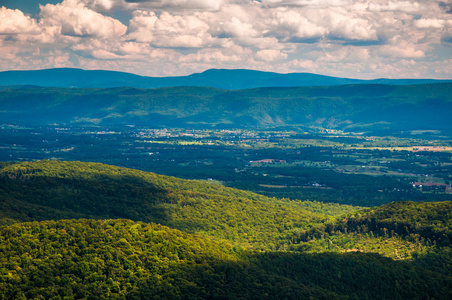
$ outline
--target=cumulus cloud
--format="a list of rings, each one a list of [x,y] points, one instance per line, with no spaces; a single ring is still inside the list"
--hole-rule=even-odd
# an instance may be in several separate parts
[[[136,11],[133,18],[130,22],[128,38],[140,42],[146,42],[158,47],[173,47],[196,48],[202,47],[211,41],[211,37],[208,32],[209,26],[203,21],[199,17],[191,15],[187,16],[174,16],[164,11],[159,17],[154,12]]]
[[[349,74],[384,77],[384,72],[397,78],[397,67],[401,75],[410,75],[417,66],[419,74],[433,74],[438,77],[452,75],[452,70],[427,68],[428,62],[451,60],[452,51],[447,51],[452,44],[452,21],[451,6],[442,0],[421,1],[417,0],[269,0],[256,1],[247,0],[63,0],[58,4],[41,5],[41,14],[35,19],[17,10],[0,7],[0,69],[40,66],[60,65],[125,70],[147,75],[178,75],[213,67],[234,68],[247,68],[285,72],[301,70],[343,76]]]
[[[384,45],[380,47],[378,51],[381,55],[394,58],[423,58],[425,55],[425,53],[415,45],[403,41],[396,45]]]
[[[11,35],[27,33],[31,34],[35,34],[39,32],[36,21],[30,17],[25,15],[19,10],[12,10],[5,7],[0,7],[0,34],[5,35]]]
[[[435,19],[419,19],[414,22],[414,25],[418,28],[431,28],[438,29],[443,28],[446,24],[447,23],[445,20]]]
[[[273,7],[276,6],[296,6],[317,7],[326,7],[333,6],[331,7],[349,5],[354,2],[351,0],[263,0],[261,1],[264,5]]]
[[[280,9],[275,12],[273,16],[273,26],[269,27],[269,32],[280,38],[284,41],[301,42],[306,41],[311,43],[313,39],[324,38],[331,38],[337,40],[351,40],[374,41],[378,39],[376,27],[371,21],[360,15],[340,8],[331,8],[333,9],[300,10],[296,11],[291,9]]]
[[[327,28],[323,27],[311,22],[305,17],[298,12],[290,10],[283,11],[277,11],[274,16],[275,22],[274,20],[275,27],[268,29],[274,32],[275,35],[286,41],[297,41],[308,40],[314,38],[319,38],[327,33]]]
[[[252,24],[244,22],[243,22],[236,17],[234,15],[230,20],[225,22],[221,22],[219,25],[218,31],[218,35],[222,37],[253,37],[258,35],[259,33],[254,29]]]
[[[371,58],[370,51],[367,49],[354,46],[345,46],[347,47],[342,47],[338,49],[331,50],[325,53],[320,53],[318,52],[314,55],[318,57],[317,61],[322,62],[352,62],[363,63]]]
[[[110,11],[114,9],[130,10],[149,9],[168,9],[172,10],[191,9],[219,10],[224,1],[222,0],[79,0],[79,2],[83,3],[92,9],[99,11]]]
[[[110,11],[114,9],[115,8],[120,8],[122,3],[122,1],[116,0],[79,0],[79,2],[84,4],[88,7],[96,11],[101,12]]]
[[[204,9],[211,9],[218,10],[223,3],[223,0],[125,0],[125,2],[131,3],[135,3],[149,7],[154,8],[172,8],[177,7],[175,8]]]
[[[385,11],[399,11],[411,13],[421,12],[423,8],[424,10],[424,6],[418,2],[404,1],[384,1],[381,3],[369,3],[369,10],[378,12]]]
[[[266,50],[261,50],[256,53],[256,58],[259,60],[265,61],[267,62],[278,61],[282,60],[287,59],[288,55],[286,53],[282,53],[280,50],[268,49],[264,49]]]
[[[331,37],[336,38],[341,38],[349,40],[355,40],[374,41],[378,39],[376,30],[372,20],[367,19],[366,17],[355,12],[350,13],[346,10],[342,9],[334,9],[322,12],[321,22],[325,24],[329,28]]]
[[[107,37],[120,36],[126,33],[127,27],[117,20],[91,10],[76,0],[66,0],[61,3],[56,5],[49,5],[41,6],[41,11],[40,15],[42,24],[45,26],[59,28],[61,34],[64,35],[84,37]]]

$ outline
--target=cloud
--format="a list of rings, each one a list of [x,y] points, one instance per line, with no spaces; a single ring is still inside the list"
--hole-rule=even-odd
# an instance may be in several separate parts
[[[239,51],[235,52],[230,51],[230,49],[203,49],[198,52],[179,57],[179,62],[186,63],[194,62],[207,63],[211,64],[213,66],[216,64],[222,64],[232,62],[236,63],[241,61],[245,58],[248,58],[252,53],[251,51],[247,51],[239,48]]]
[[[31,34],[35,34],[39,33],[39,29],[37,28],[37,24],[35,20],[30,17],[25,15],[19,10],[12,10],[5,7],[0,7],[0,35],[13,35],[26,33]]]
[[[154,37],[153,33],[155,26],[155,24],[158,20],[158,18],[154,12],[139,11],[135,11],[132,19],[129,24],[129,30],[128,39],[134,40],[140,42],[149,43],[153,41]]]
[[[402,41],[396,45],[384,45],[379,48],[378,52],[383,56],[395,58],[421,58],[425,57],[425,53],[415,45],[404,41]]]
[[[286,42],[312,42],[320,38],[328,38],[336,40],[378,41],[377,31],[374,25],[364,17],[355,12],[351,12],[340,8],[331,8],[329,9],[317,9],[313,10],[309,9],[298,10],[288,9],[278,9],[273,15],[273,26],[269,27],[269,34],[274,35]]]
[[[419,19],[414,22],[415,27],[420,28],[426,29],[430,28],[439,29],[443,28],[446,24],[446,22],[445,20],[435,19]]]
[[[266,50],[261,50],[256,53],[256,59],[263,61],[269,62],[276,61],[280,61],[286,59],[287,59],[288,55],[286,53],[282,53],[280,50],[268,49],[264,49]]]
[[[299,69],[306,70],[311,70],[311,71],[315,70],[316,66],[316,64],[311,60],[295,59],[291,61],[290,60],[289,67],[295,69],[295,70]]]
[[[342,76],[352,74],[356,76],[379,77],[411,75],[417,66],[417,74],[426,76],[447,77],[451,72],[439,67],[440,61],[452,60],[452,22],[451,5],[441,0],[422,1],[418,0],[264,0],[86,0],[65,0],[58,4],[41,6],[41,14],[35,19],[17,10],[0,7],[0,69],[46,67],[66,65],[101,69],[106,68],[156,76],[185,74],[214,67],[231,68],[250,68],[271,71],[287,72],[300,70]]]
[[[278,7],[295,6],[316,7],[314,8],[325,7],[332,7],[349,5],[353,3],[353,0],[262,0],[261,2],[265,5],[271,7]]]
[[[40,17],[43,26],[54,27],[59,29],[61,34],[64,35],[80,37],[99,37],[103,38],[123,36],[128,28],[117,20],[107,16],[105,16],[90,9],[76,0],[64,0],[62,3],[54,5],[48,4],[44,6],[40,6],[41,10]]]
[[[400,11],[410,13],[414,13],[422,11],[425,7],[423,5],[417,2],[405,1],[390,1],[386,2],[386,1],[381,4],[370,2],[369,5],[369,10],[372,11],[378,12],[393,11]]]
[[[221,37],[254,37],[258,35],[259,33],[254,29],[252,24],[244,22],[243,22],[236,17],[234,16],[229,20],[231,21],[221,22],[219,25],[219,30],[218,35]]]
[[[154,12],[136,11],[133,18],[130,22],[128,39],[152,44],[157,47],[166,47],[175,48],[179,47],[188,48],[198,48],[204,46],[209,43],[212,39],[208,31],[209,25],[195,15],[183,16],[175,16],[163,11],[159,17]]]
[[[79,3],[81,3],[85,5],[91,9],[98,12],[103,12],[110,11],[114,9],[119,8],[122,6],[122,1],[118,0],[79,0]]]
[[[78,0],[93,9],[107,11],[114,9],[131,10],[153,9],[164,10],[184,10],[188,9],[215,10],[219,10],[224,1],[222,0]]]
[[[343,9],[332,9],[330,10],[323,10],[320,14],[324,16],[321,17],[321,21],[330,31],[329,35],[333,38],[336,38],[349,40],[372,41],[378,40],[377,32],[372,20],[367,19],[365,15],[361,15],[355,12],[349,12]]]
[[[328,32],[327,28],[318,25],[311,22],[305,17],[298,12],[290,10],[286,10],[282,11],[278,11],[273,15],[275,27],[268,30],[281,39],[285,41],[298,41],[309,40],[315,38],[320,38]]]
[[[363,63],[371,58],[370,51],[367,49],[354,46],[348,46],[344,47],[341,47],[335,50],[328,51],[327,53],[318,53],[314,54],[318,57],[317,61],[322,62],[359,62]]]

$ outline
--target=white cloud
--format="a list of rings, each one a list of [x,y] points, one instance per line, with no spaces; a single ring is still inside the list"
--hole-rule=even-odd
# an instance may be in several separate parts
[[[247,58],[253,53],[243,49],[239,47],[235,47],[235,51],[231,51],[231,49],[203,49],[195,53],[186,55],[179,58],[179,62],[186,62],[184,63],[192,62],[211,63],[213,66],[217,63],[223,64],[221,63],[233,62],[235,63],[243,60],[243,58]]]
[[[123,1],[119,0],[79,0],[78,2],[85,4],[88,7],[96,11],[100,12],[104,12],[109,11],[115,8],[119,8],[123,5],[122,4]]]
[[[139,11],[135,11],[134,16],[130,22],[129,27],[129,31],[128,38],[135,40],[139,42],[150,43],[154,38],[153,33],[154,27],[155,29],[155,24],[158,20],[158,18],[154,12]]]
[[[283,8],[275,10],[272,17],[273,21],[272,26],[268,27],[269,32],[280,38],[283,41],[296,41],[301,42],[305,41],[312,42],[312,39],[326,38],[349,40],[372,41],[378,40],[377,31],[372,21],[367,19],[366,16],[353,11],[348,11],[341,8],[317,9],[299,9],[299,10]]]
[[[368,49],[354,46],[345,46],[338,49],[329,51],[325,53],[316,53],[317,58],[318,57],[317,61],[322,62],[359,62],[363,63],[371,58],[370,53]]]
[[[25,15],[19,10],[12,10],[5,7],[0,7],[0,35],[11,35],[27,33],[30,34],[35,34],[39,32],[36,21],[30,17]]]
[[[369,1],[369,10],[372,11],[378,12],[391,11],[400,11],[410,13],[414,13],[422,11],[422,9],[425,9],[423,5],[417,2],[405,1],[382,1],[383,3],[382,4],[376,3]]]
[[[435,19],[419,19],[414,22],[415,27],[420,28],[425,28],[423,29],[430,28],[439,29],[443,28],[446,24],[446,22],[445,20]]]
[[[276,7],[293,6],[298,6],[317,7],[315,8],[322,7],[329,7],[342,6],[349,5],[353,3],[353,0],[263,0],[261,1],[264,5],[272,7],[278,6]]]
[[[420,49],[413,44],[408,43],[404,41],[402,41],[396,45],[384,45],[379,48],[378,52],[383,56],[385,56],[395,58],[421,58],[425,57],[425,53]]]
[[[233,37],[253,37],[258,35],[258,32],[253,28],[252,24],[244,22],[243,22],[237,18],[238,17],[233,16],[230,21],[222,22],[220,23],[219,34],[220,36]]]
[[[77,0],[80,2],[85,4],[92,9],[99,11],[108,11],[113,9],[130,10],[156,9],[161,10],[183,10],[190,9],[215,10],[219,10],[224,2],[223,0]]]
[[[137,11],[130,22],[128,38],[139,42],[146,42],[158,47],[170,47],[175,48],[179,47],[190,48],[199,48],[209,43],[212,39],[208,31],[209,25],[195,15],[183,16],[174,16],[164,11],[159,17],[154,12]]]
[[[138,55],[142,54],[149,53],[149,47],[146,45],[142,43],[130,42],[123,42],[119,47],[118,52],[122,55]]]
[[[273,15],[275,27],[268,29],[272,32],[278,36],[283,40],[287,41],[296,39],[297,40],[310,39],[315,38],[319,38],[327,33],[327,28],[318,25],[311,22],[305,17],[298,12],[290,10],[285,10],[283,11],[278,11]]]
[[[316,65],[312,60],[294,59],[295,60],[290,61],[289,65],[291,69],[297,70],[300,69],[305,70],[309,70],[312,72],[315,70],[316,66]]]
[[[218,10],[221,6],[223,4],[223,0],[125,0],[126,2],[135,3],[138,5],[143,5],[144,7],[157,8],[168,8],[189,9],[199,9]]]
[[[266,50],[261,50],[256,53],[256,59],[263,61],[269,62],[276,61],[280,61],[286,59],[287,59],[288,55],[286,53],[282,53],[280,50],[268,49],[264,49]]]
[[[414,74],[415,66],[419,75],[440,77],[450,73],[439,62],[452,60],[452,17],[440,0],[423,1],[417,0],[267,0],[260,1],[241,0],[65,0],[58,4],[42,6],[39,18],[34,19],[17,10],[0,7],[0,69],[63,66],[76,66],[88,68],[123,70],[150,75],[170,75],[185,74],[214,67],[233,68],[250,68],[271,71],[287,72],[300,70],[342,76],[349,74],[366,77],[398,77]],[[112,16],[121,16],[122,23]],[[125,16],[130,16],[130,20],[124,21]]]
[[[102,49],[94,49],[91,53],[92,57],[98,59],[105,59],[109,60],[114,59],[121,59],[122,57],[110,51]]]
[[[348,40],[353,40],[374,41],[378,39],[376,30],[372,20],[367,19],[366,16],[363,16],[357,13],[351,13],[344,9],[332,9],[321,11],[321,21],[330,31],[330,36],[337,38],[342,38]]]
[[[65,35],[83,37],[102,37],[100,38],[116,37],[125,34],[127,27],[117,20],[107,16],[98,13],[88,8],[76,0],[64,0],[62,3],[54,5],[49,4],[42,6],[40,15],[42,25],[48,27],[54,27],[59,29],[61,34]]]

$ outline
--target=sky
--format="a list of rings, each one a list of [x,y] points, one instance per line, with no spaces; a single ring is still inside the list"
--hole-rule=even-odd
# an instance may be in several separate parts
[[[30,70],[67,67],[72,68],[114,70],[149,76],[178,76],[201,72],[212,68],[261,70],[281,73],[304,72],[351,78],[425,78],[452,79],[452,0],[421,0],[417,1],[375,0],[153,0],[0,0],[0,71],[13,70]]]

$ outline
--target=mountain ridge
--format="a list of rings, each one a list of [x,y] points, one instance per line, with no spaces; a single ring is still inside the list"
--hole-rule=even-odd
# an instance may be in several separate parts
[[[452,80],[426,79],[392,79],[382,78],[367,80],[336,77],[311,73],[280,73],[243,69],[209,69],[200,73],[195,73],[185,76],[152,77],[117,71],[99,70],[88,70],[73,68],[54,68],[56,69],[0,71],[0,86],[34,85],[45,87],[103,88],[121,87],[152,88],[183,86],[199,86],[233,90],[263,87],[321,86],[353,84],[379,84],[402,85],[448,82]]]
[[[84,124],[117,125],[131,124],[162,127],[196,127],[238,128],[255,127],[259,128],[285,126],[324,127],[358,132],[382,130],[400,131],[405,130],[452,130],[449,113],[452,109],[452,82],[408,86],[382,85],[375,84],[330,86],[324,87],[292,87],[262,88],[239,90],[226,90],[202,87],[170,87],[155,89],[117,88],[96,89],[52,88],[13,88],[0,90],[0,117],[4,123],[27,123],[40,125],[51,124]]]

